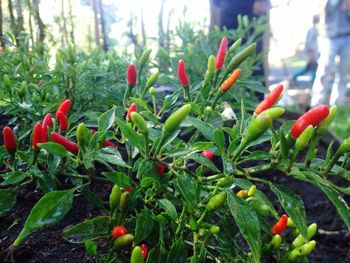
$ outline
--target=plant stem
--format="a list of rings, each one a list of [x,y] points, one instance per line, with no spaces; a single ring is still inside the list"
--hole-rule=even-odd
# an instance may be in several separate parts
[[[245,149],[247,147],[248,143],[247,141],[243,139],[235,152],[232,159],[232,162],[236,162],[236,161],[240,156]]]

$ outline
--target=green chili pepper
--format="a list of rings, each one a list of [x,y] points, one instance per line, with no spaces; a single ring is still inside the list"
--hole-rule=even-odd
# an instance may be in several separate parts
[[[140,246],[135,246],[133,250],[132,251],[130,261],[130,263],[144,263],[144,258],[142,254],[142,250]]]
[[[146,137],[148,136],[149,130],[146,122],[142,116],[138,113],[136,111],[131,113],[131,118],[134,123],[141,133]]]
[[[263,113],[268,115],[272,120],[274,120],[280,117],[285,111],[285,109],[280,107],[274,107],[276,108],[271,108],[264,111],[263,112]]]
[[[225,72],[223,80],[224,79],[226,79],[226,76],[232,72],[235,69],[244,61],[255,52],[256,48],[256,43],[253,43],[240,52],[235,55],[231,60],[228,65]]]
[[[288,259],[292,261],[294,261],[298,259],[300,257],[305,256],[312,252],[316,245],[316,241],[313,240],[299,247],[292,250],[288,255]]]
[[[214,74],[216,70],[215,66],[216,60],[214,55],[211,55],[208,60],[207,67],[207,74]]]
[[[158,71],[154,73],[147,79],[146,84],[146,89],[148,89],[154,85],[154,84],[157,80],[159,76],[159,72]]]
[[[87,145],[90,140],[92,136],[92,134],[90,130],[86,127],[84,123],[82,123],[78,125],[76,132],[76,137],[79,145],[83,146]]]
[[[272,124],[272,120],[270,116],[266,114],[263,113],[261,114],[255,118],[253,118],[248,127],[245,133],[244,137],[244,141],[248,143],[253,141],[260,137]]]
[[[155,96],[156,94],[156,89],[153,87],[152,86],[149,90],[149,92],[151,96]]]
[[[256,191],[256,189],[257,189],[255,185],[253,185],[249,188],[248,193],[248,197],[250,197],[254,195],[255,195]]]
[[[338,150],[339,154],[341,155],[345,153],[350,152],[350,137],[349,137],[343,141],[340,146]]]
[[[7,89],[11,88],[11,81],[8,75],[6,74],[4,74],[3,77],[4,85],[5,89]]]
[[[131,244],[134,239],[134,236],[131,234],[126,234],[122,236],[117,238],[116,240],[115,238],[114,244],[117,248],[121,248],[126,246],[130,244]]]
[[[127,200],[130,193],[127,191],[122,193],[121,192],[120,201],[120,207],[122,210],[126,208],[127,206],[127,201],[129,200]]]
[[[304,149],[308,144],[313,134],[314,129],[312,125],[309,125],[301,134],[296,140],[295,146],[295,150],[298,152]]]
[[[225,177],[220,179],[217,184],[220,187],[228,187],[232,185],[234,181],[233,177],[231,176],[227,176]]]
[[[220,227],[216,225],[212,225],[209,230],[212,234],[218,234],[220,231]]]
[[[328,115],[318,126],[316,130],[316,134],[321,136],[327,133],[329,127],[333,121],[336,115],[337,109],[337,107],[338,106],[334,105],[329,109],[329,113]]]
[[[271,245],[272,244],[274,249],[275,249],[279,248],[282,242],[282,239],[280,235],[279,234],[275,234],[277,235],[274,235],[271,241]]]
[[[121,193],[122,195],[121,190],[118,185],[114,185],[111,191],[109,198],[109,203],[111,211],[113,211],[120,203]]]
[[[152,51],[152,49],[148,49],[144,50],[141,56],[140,60],[140,64],[143,65],[149,60],[150,55]]]
[[[188,115],[191,110],[191,104],[186,104],[171,114],[169,118],[165,121],[163,128],[164,131],[168,133],[172,133],[173,132],[179,127],[181,123]]]
[[[226,200],[226,192],[220,192],[209,199],[207,206],[208,211],[212,211],[216,210],[222,206],[223,206]]]
[[[242,39],[240,38],[236,40],[230,47],[228,51],[230,53],[232,53],[241,45]]]
[[[307,230],[307,240],[305,240],[305,238],[300,234],[296,237],[292,243],[291,247],[294,248],[300,247],[301,246],[307,242],[308,239],[309,240],[316,234],[317,230],[317,225],[318,224],[314,223],[310,225]]]

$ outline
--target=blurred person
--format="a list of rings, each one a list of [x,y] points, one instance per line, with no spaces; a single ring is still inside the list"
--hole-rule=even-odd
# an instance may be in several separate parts
[[[346,101],[346,92],[347,76],[350,72],[350,0],[328,0],[325,9],[325,18],[327,38],[326,41],[326,48],[322,50],[315,81],[312,89],[311,106],[314,106],[325,103],[344,105]],[[338,67],[335,69],[335,60],[338,55],[339,59]],[[335,79],[333,84],[333,72],[335,70]]]
[[[318,39],[319,33],[317,25],[319,24],[320,20],[320,16],[318,15],[314,15],[313,18],[313,26],[308,30],[305,43],[305,52],[307,60],[307,63],[305,67],[293,75],[293,81],[296,81],[298,77],[304,75],[309,72],[311,73],[312,80],[312,84],[314,81],[316,76],[316,72],[318,65],[319,50],[318,47]]]

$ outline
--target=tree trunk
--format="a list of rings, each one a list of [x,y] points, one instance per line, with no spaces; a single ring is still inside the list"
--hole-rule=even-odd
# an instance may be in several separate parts
[[[164,8],[165,0],[162,0],[161,2],[160,13],[159,11],[158,22],[159,38],[159,45],[162,47],[166,46],[165,45],[164,36],[163,19]]]
[[[99,48],[100,46],[100,38],[99,21],[99,16],[98,9],[97,0],[90,0],[92,1],[92,5],[94,14],[95,30],[95,42],[97,47]]]
[[[8,0],[8,7],[10,19],[10,27],[14,36],[15,36],[16,39],[17,37],[17,27],[13,11],[12,1],[10,0]]]
[[[5,47],[4,39],[3,30],[3,21],[2,16],[3,18],[2,9],[2,0],[0,0],[0,42],[1,50],[3,51]]]
[[[71,0],[68,0],[69,10],[69,14],[68,14],[69,16],[71,27],[70,35],[73,46],[75,49],[75,43],[74,26],[74,22],[72,9],[72,5]]]
[[[66,19],[65,12],[64,1],[66,0],[61,0],[61,11],[62,27],[62,44],[64,48],[68,42],[68,35]],[[64,39],[65,37],[65,41]]]
[[[35,44],[34,39],[34,35],[32,21],[33,12],[31,2],[30,4],[30,0],[26,0],[26,4],[28,9],[28,21],[30,33],[31,43],[32,41],[32,48]]]
[[[209,25],[210,30],[212,30],[214,26],[219,26],[220,24],[220,18],[221,16],[220,11],[220,7],[215,4],[214,1],[215,0],[210,0],[210,27]],[[237,18],[233,18],[231,19],[235,19]]]
[[[144,19],[143,13],[143,9],[141,6],[141,28],[142,32],[143,46],[146,47],[147,41],[146,37],[146,33]]]
[[[17,31],[19,35],[22,31],[24,31],[24,21],[22,9],[22,4],[21,0],[17,0],[16,3],[17,22]]]
[[[129,34],[128,35],[131,40],[132,43],[136,46],[138,46],[138,43],[137,38],[133,31],[133,23],[134,17],[132,13],[130,15],[130,19],[128,23],[129,30]]]
[[[37,40],[37,44],[42,44],[44,43],[45,35],[45,26],[40,16],[39,5],[39,0],[33,0],[32,4],[33,6],[34,16],[37,26],[38,24],[39,32],[39,36]]]
[[[104,51],[108,51],[108,38],[107,34],[106,29],[105,17],[104,12],[102,0],[98,0],[98,4],[100,16],[101,30],[102,32],[103,46],[102,46]]]

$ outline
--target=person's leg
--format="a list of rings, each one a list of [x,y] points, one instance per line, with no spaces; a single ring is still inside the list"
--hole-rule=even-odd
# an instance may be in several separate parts
[[[332,73],[334,66],[335,62],[335,58],[337,54],[337,42],[332,39],[328,39],[325,47],[322,51],[320,60],[316,75],[315,81],[314,81],[312,89],[311,106],[312,107],[316,106],[320,104],[329,104],[329,95],[332,85]]]
[[[341,105],[345,104],[346,100],[346,89],[347,80],[348,82],[347,76],[350,72],[350,36],[346,36],[348,37],[339,38],[340,43],[339,50],[339,55],[340,57],[337,77],[337,81],[332,91],[330,103],[333,104]]]

